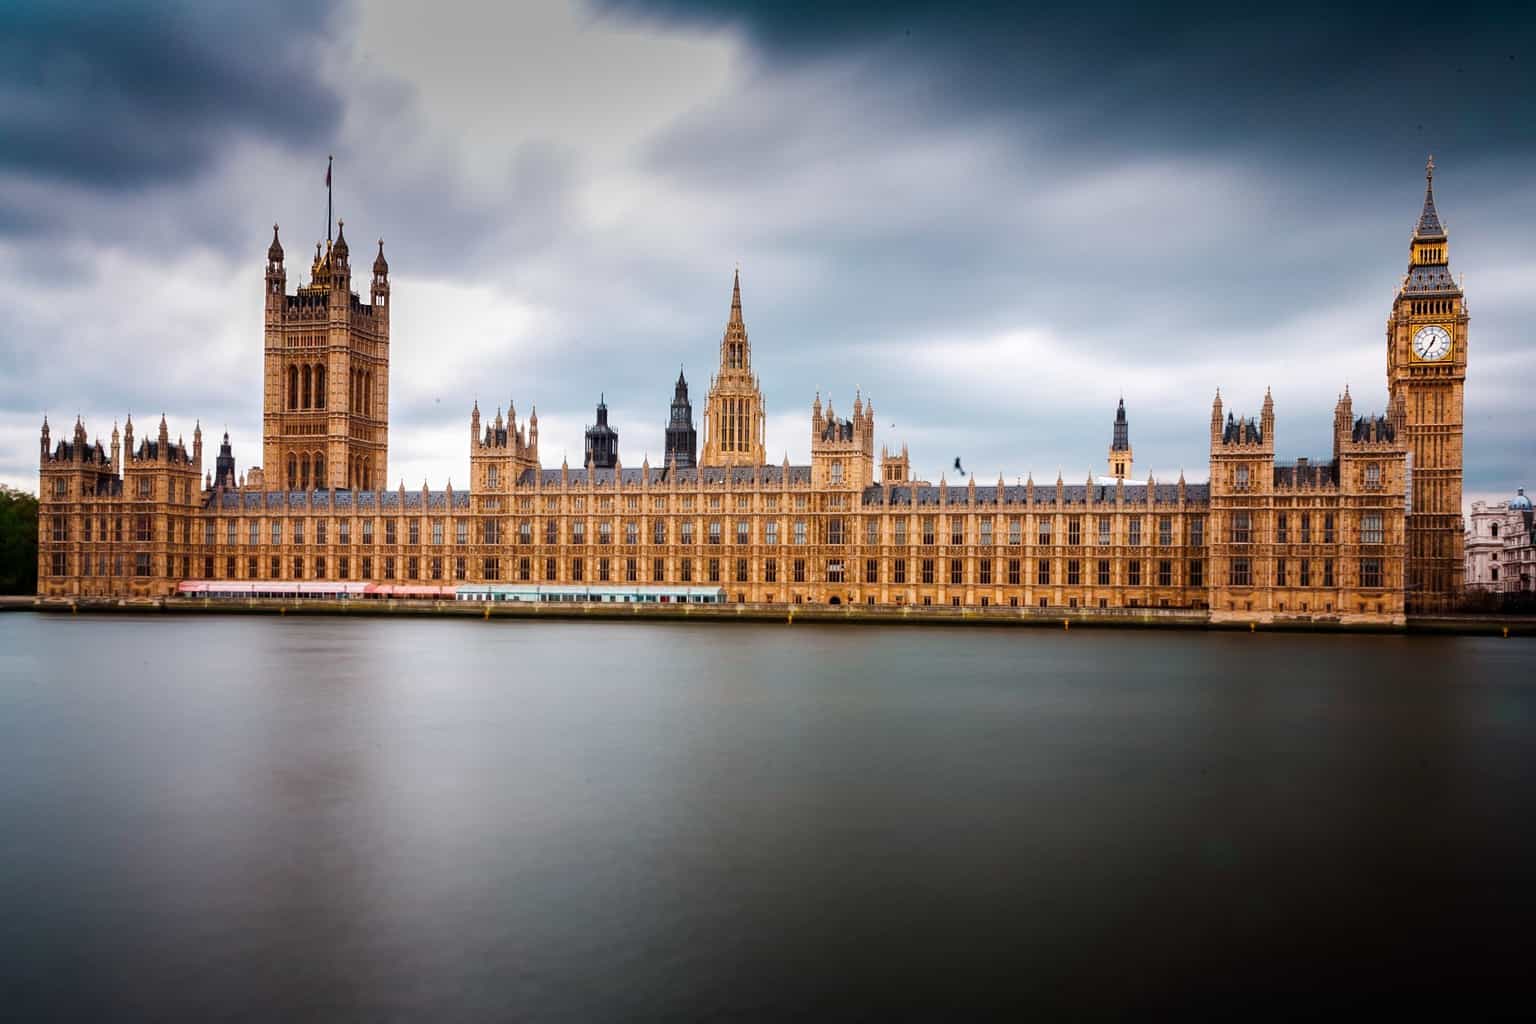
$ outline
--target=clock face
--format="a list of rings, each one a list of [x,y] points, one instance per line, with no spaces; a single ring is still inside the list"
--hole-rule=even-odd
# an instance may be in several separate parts
[[[1443,359],[1450,354],[1451,346],[1451,337],[1445,328],[1437,325],[1420,328],[1414,335],[1412,345],[1415,355],[1422,360],[1435,361]]]

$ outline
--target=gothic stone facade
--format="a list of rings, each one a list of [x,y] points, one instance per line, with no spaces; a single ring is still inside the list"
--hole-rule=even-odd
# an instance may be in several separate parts
[[[1388,325],[1388,414],[1355,418],[1347,388],[1336,406],[1331,458],[1276,462],[1276,409],[1267,392],[1257,419],[1226,413],[1219,393],[1211,409],[1209,484],[1129,480],[1132,449],[1123,405],[1115,413],[1107,476],[1076,483],[913,481],[906,447],[875,462],[873,404],[858,395],[846,419],[818,397],[810,410],[810,465],[765,462],[763,397],[751,361],[737,274],[706,410],[702,451],[693,465],[678,383],[664,465],[601,465],[545,467],[540,460],[537,412],[521,423],[514,408],[484,425],[475,406],[469,424],[471,479],[468,489],[383,489],[388,429],[388,269],[380,246],[368,304],[351,292],[344,236],[317,252],[310,283],[289,296],[276,234],[267,261],[265,466],[237,477],[226,437],[217,475],[203,478],[201,431],[189,451],[161,424],[157,440],[121,450],[115,429],[110,454],[77,423],[72,440],[52,446],[45,421],[41,446],[40,595],[56,597],[168,597],[182,580],[504,582],[718,586],[730,601],[1066,609],[1205,608],[1213,618],[1255,622],[1305,617],[1400,623],[1411,604],[1452,600],[1461,580],[1444,580],[1442,560],[1460,557],[1459,503],[1461,396],[1466,357],[1466,310],[1444,264],[1445,241],[1428,188],[1405,280]]]

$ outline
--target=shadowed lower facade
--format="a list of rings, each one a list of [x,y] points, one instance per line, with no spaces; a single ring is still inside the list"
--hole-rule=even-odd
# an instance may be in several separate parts
[[[817,397],[809,413],[810,465],[768,464],[764,458],[764,406],[747,336],[738,273],[706,405],[702,451],[681,372],[663,428],[664,464],[625,466],[601,403],[586,466],[549,468],[540,461],[537,412],[520,422],[512,405],[485,424],[476,405],[469,423],[471,478],[466,489],[384,489],[388,430],[388,268],[379,245],[369,303],[350,291],[344,237],[317,252],[310,284],[288,296],[276,231],[268,257],[265,466],[238,475],[227,434],[214,473],[204,474],[201,429],[190,447],[171,441],[166,423],[135,449],[132,423],[105,448],[77,420],[70,438],[53,445],[45,419],[40,445],[40,594],[49,597],[164,597],[186,581],[365,582],[451,588],[505,583],[612,588],[707,587],[726,602],[1096,609],[1206,609],[1213,619],[1319,618],[1401,623],[1407,610],[1449,608],[1460,598],[1460,558],[1461,401],[1466,362],[1467,311],[1448,268],[1447,239],[1435,212],[1431,177],[1410,248],[1410,265],[1388,323],[1388,406],[1384,415],[1356,416],[1347,388],[1336,403],[1331,454],[1277,463],[1275,403],[1266,391],[1256,416],[1238,415],[1218,393],[1210,410],[1210,482],[1131,480],[1130,422],[1123,401],[1114,414],[1106,473],[1079,481],[913,481],[905,448],[876,458],[873,404],[859,394],[845,417]]]

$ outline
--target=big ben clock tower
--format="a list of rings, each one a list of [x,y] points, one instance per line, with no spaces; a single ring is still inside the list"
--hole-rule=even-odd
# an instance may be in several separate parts
[[[1445,609],[1460,598],[1463,572],[1462,495],[1463,455],[1463,396],[1467,362],[1468,315],[1463,294],[1451,273],[1448,260],[1448,236],[1437,214],[1432,190],[1434,163],[1432,156],[1426,165],[1426,190],[1423,207],[1410,244],[1410,263],[1387,323],[1387,376],[1391,403],[1401,408],[1411,463],[1410,498],[1407,519],[1406,599],[1410,611]]]

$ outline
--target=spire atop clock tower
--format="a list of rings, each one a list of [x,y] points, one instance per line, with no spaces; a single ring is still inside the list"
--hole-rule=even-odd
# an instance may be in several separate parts
[[[1430,155],[1426,163],[1426,192],[1420,217],[1415,232],[1415,238],[1435,238],[1444,239],[1445,231],[1439,219],[1433,196],[1433,176],[1435,168],[1434,157]]]

